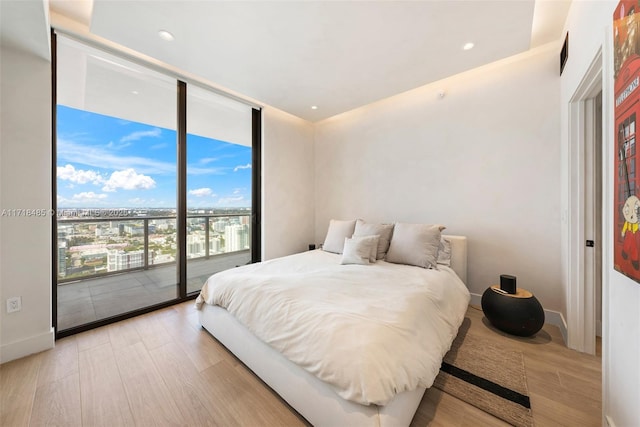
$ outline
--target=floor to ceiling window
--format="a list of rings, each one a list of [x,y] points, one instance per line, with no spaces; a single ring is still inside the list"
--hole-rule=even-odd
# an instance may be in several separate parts
[[[56,261],[54,310],[58,335],[86,329],[153,307],[184,299],[198,291],[208,276],[218,271],[247,263],[251,261],[252,177],[252,144],[256,143],[252,128],[252,108],[199,87],[179,82],[174,78],[57,34],[54,38],[56,56],[55,167],[55,216]],[[185,92],[187,101],[180,103],[180,94]]]
[[[193,85],[189,85],[187,93],[187,250],[187,292],[198,291],[213,270],[220,270],[251,262],[250,250],[251,234],[252,135],[251,130],[252,108]]]

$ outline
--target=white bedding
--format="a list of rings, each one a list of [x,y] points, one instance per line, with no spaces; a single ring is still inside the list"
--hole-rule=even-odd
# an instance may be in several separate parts
[[[396,393],[421,387],[430,387],[438,373],[442,358],[450,346],[464,317],[469,300],[468,289],[450,268],[441,266],[436,270],[393,264],[382,261],[369,265],[340,265],[340,255],[316,250],[224,271],[211,276],[205,284],[196,302],[198,309],[205,303],[224,307],[258,337],[292,361],[331,385],[342,398],[359,403],[385,405]]]

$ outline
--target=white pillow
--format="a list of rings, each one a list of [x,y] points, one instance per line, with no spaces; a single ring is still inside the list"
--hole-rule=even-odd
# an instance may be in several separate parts
[[[437,264],[449,266],[451,265],[451,244],[450,240],[443,237],[440,241],[438,251]]]
[[[392,263],[411,265],[427,268],[435,268],[437,264],[438,250],[441,238],[441,232],[445,227],[440,225],[426,224],[418,224],[396,223],[388,252],[385,260]]]
[[[352,236],[360,236],[379,235],[379,242],[378,242],[376,258],[379,259],[383,259],[388,251],[389,245],[393,231],[394,224],[384,224],[366,223],[365,221],[358,219],[355,226],[355,230]]]
[[[366,265],[371,262],[375,262],[375,257],[378,240],[378,236],[368,236],[364,237],[345,238],[344,245],[344,251],[342,255],[341,264],[359,264]],[[370,261],[372,257],[374,261]]]
[[[346,238],[352,237],[355,227],[356,220],[352,220],[344,221],[331,219],[322,250],[339,254],[343,253],[344,242]]]

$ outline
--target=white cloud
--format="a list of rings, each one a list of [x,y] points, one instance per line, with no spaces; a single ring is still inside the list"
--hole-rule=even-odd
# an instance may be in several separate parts
[[[218,201],[218,205],[224,207],[234,207],[249,206],[250,204],[251,203],[242,196],[237,196],[239,197],[228,197],[220,198]]]
[[[166,143],[161,143],[150,146],[149,149],[154,150],[162,149],[163,148],[168,147],[168,143],[164,142]]]
[[[57,156],[59,160],[83,164],[98,168],[115,169],[132,168],[140,173],[153,174],[166,174],[175,175],[176,171],[176,167],[175,163],[165,162],[143,157],[131,156],[119,156],[99,147],[90,147],[60,138],[57,142]]]
[[[214,168],[216,167],[204,168],[198,167],[191,164],[187,166],[187,175],[224,175],[227,173],[221,168]]]
[[[249,163],[245,165],[240,165],[235,167],[234,170],[234,172],[237,172],[238,170],[245,169],[251,169],[252,167],[253,166]]]
[[[112,192],[116,191],[119,188],[126,190],[144,189],[145,190],[155,188],[156,183],[150,176],[139,174],[132,168],[113,172],[108,180],[102,189],[103,191]]]
[[[198,188],[200,189],[189,190],[189,194],[197,197],[201,197],[210,196],[215,197],[215,195],[210,188]]]
[[[152,129],[154,130],[146,131],[139,131],[133,132],[121,138],[120,142],[136,141],[146,137],[161,137],[161,129],[157,128]]]
[[[131,156],[120,156],[114,153],[110,150],[94,146],[89,148],[85,145],[79,144],[72,141],[59,138],[57,142],[57,156],[60,161],[72,162],[99,168],[112,169],[123,169],[134,168],[138,173],[149,174],[160,174],[175,175],[176,171],[176,164],[143,157]],[[187,173],[190,175],[224,175],[226,171],[222,168],[208,167],[199,167],[194,164],[187,165]]]
[[[106,194],[97,194],[93,192],[83,192],[81,193],[75,194],[71,197],[75,201],[90,202],[94,202],[102,200],[108,197]]]
[[[62,180],[67,180],[73,183],[81,184],[85,184],[90,182],[96,185],[101,184],[105,182],[104,178],[97,172],[92,170],[76,170],[74,166],[70,164],[65,165],[57,167],[57,177]]]

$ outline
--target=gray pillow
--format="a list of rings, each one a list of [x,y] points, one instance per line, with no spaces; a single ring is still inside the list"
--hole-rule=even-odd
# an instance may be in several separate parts
[[[440,225],[426,224],[418,224],[396,223],[394,229],[388,252],[385,260],[392,263],[411,265],[426,268],[433,268],[437,266],[438,249],[441,238],[441,232],[445,227]]]
[[[342,254],[344,245],[345,238],[349,238],[352,237],[355,227],[356,220],[349,220],[345,221],[332,219],[330,222],[327,234],[322,248],[324,251]]]
[[[378,235],[380,236],[377,248],[376,259],[383,259],[387,253],[394,227],[394,224],[386,224],[366,223],[365,221],[358,219],[355,226],[355,230],[352,236],[361,236]]]

